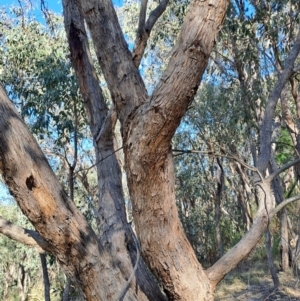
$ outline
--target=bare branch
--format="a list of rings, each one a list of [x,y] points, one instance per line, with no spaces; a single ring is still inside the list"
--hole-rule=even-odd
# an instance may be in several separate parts
[[[289,55],[286,60],[284,70],[280,75],[278,80],[274,87],[269,99],[266,107],[262,124],[260,132],[260,143],[261,147],[260,151],[260,155],[258,159],[258,167],[261,173],[263,173],[267,167],[269,163],[270,154],[271,146],[271,139],[273,118],[276,106],[282,90],[292,74],[294,73],[294,63],[297,57],[300,50],[300,27],[293,47]]]
[[[141,3],[140,13],[139,18],[139,22],[137,32],[137,37],[142,35],[145,30],[146,15],[147,7],[148,0],[142,0]]]
[[[147,43],[149,37],[152,29],[158,19],[162,14],[165,10],[168,4],[169,0],[164,0],[160,1],[159,5],[151,12],[147,21],[145,25],[145,21],[147,5],[147,0],[142,0],[141,8],[140,12],[139,25],[138,29],[134,48],[132,56],[133,58],[134,63],[137,67],[139,66],[145,50]]]
[[[294,196],[285,200],[282,202],[277,206],[270,212],[270,218],[271,218],[282,209],[287,205],[295,201],[300,200],[300,195],[295,195],[297,196]]]
[[[38,232],[20,227],[20,226],[16,225],[5,219],[0,216],[0,233],[10,238],[27,246],[35,249],[38,253],[42,254],[46,251],[51,251],[50,245],[42,238]]]
[[[159,4],[150,14],[145,27],[146,32],[150,32],[158,19],[162,14],[165,10],[169,2],[169,0],[161,0]]]
[[[295,160],[287,164],[286,164],[280,168],[275,171],[266,178],[265,181],[271,182],[275,177],[287,169],[299,163],[300,163],[300,158],[299,158]]]

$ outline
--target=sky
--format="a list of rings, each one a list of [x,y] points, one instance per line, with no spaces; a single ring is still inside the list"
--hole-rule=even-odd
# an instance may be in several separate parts
[[[47,1],[44,1],[45,4],[48,8],[49,9],[55,12],[60,13],[62,12],[62,2],[57,0],[51,0]],[[17,0],[0,0],[0,6],[8,6],[12,5],[19,6],[19,1]],[[38,0],[31,0],[32,5],[38,10],[40,9],[40,1]],[[22,3],[23,1],[24,0],[20,1]]]
[[[60,0],[50,0],[48,1],[44,0],[45,6],[49,8],[48,9],[57,13],[62,13],[62,1]],[[0,0],[0,7],[3,6],[15,5],[18,6],[19,4],[18,0]],[[36,8],[37,12],[40,12],[40,0],[31,0],[32,5]],[[118,6],[122,6],[123,2],[123,0],[113,0],[114,5]],[[22,3],[24,0],[19,1]]]

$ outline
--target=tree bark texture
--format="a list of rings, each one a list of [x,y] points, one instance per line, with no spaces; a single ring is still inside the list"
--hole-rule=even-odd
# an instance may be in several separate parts
[[[67,196],[59,184],[46,159],[24,123],[1,87],[0,88],[0,138],[1,142],[0,146],[1,172],[6,183],[22,210],[45,240],[50,246],[49,251],[56,256],[65,271],[84,291],[87,300],[113,300],[123,288],[126,281],[120,271],[116,270],[114,276],[114,288],[109,276],[113,267],[110,254],[101,248],[94,233],[72,201]],[[102,290],[107,286],[109,290]],[[137,297],[130,297],[134,300]],[[127,296],[124,300],[129,300]]]
[[[135,242],[134,234],[126,218],[125,205],[122,188],[121,171],[116,157],[113,130],[116,120],[116,115],[114,110],[108,111],[99,85],[99,81],[94,69],[89,49],[84,23],[81,12],[76,1],[64,1],[64,7],[65,25],[70,47],[72,63],[79,81],[80,88],[84,101],[94,142],[97,166],[99,197],[98,201],[99,237],[99,242],[104,250],[111,255],[110,262],[121,274],[124,280],[115,285],[115,270],[111,267],[111,274],[107,276],[108,288],[112,289],[117,292],[118,299],[125,295],[131,298],[137,298],[130,295],[136,295],[139,300],[165,300],[165,296],[161,292],[157,284],[141,258],[137,264],[137,261],[139,249]],[[137,269],[132,281],[127,284],[125,280],[130,278],[136,263]],[[106,285],[102,290],[107,290]]]
[[[271,234],[269,229],[267,229],[266,232],[265,236],[266,250],[268,262],[269,269],[270,271],[274,286],[274,288],[278,288],[280,284],[276,269],[274,262],[272,253],[272,249]]]
[[[90,30],[98,59],[112,96],[122,128],[126,168],[130,193],[133,204],[135,223],[143,255],[148,265],[161,282],[168,297],[173,300],[212,300],[212,293],[208,278],[199,264],[184,234],[179,220],[175,201],[173,165],[172,157],[169,153],[170,141],[183,115],[196,92],[207,63],[208,58],[224,16],[227,1],[192,2],[187,18],[178,42],[174,49],[170,63],[160,83],[150,98],[147,94],[142,79],[133,61],[123,36],[116,16],[110,1],[81,1],[81,9]]]
[[[162,286],[169,300],[191,301],[196,300],[213,300],[213,291],[218,282],[241,260],[254,248],[266,229],[269,221],[269,213],[273,208],[273,194],[270,182],[261,177],[256,181],[259,209],[252,227],[244,238],[206,272],[200,265],[185,235],[179,219],[176,205],[173,160],[171,152],[171,140],[180,122],[196,93],[225,14],[227,0],[192,0],[177,42],[173,49],[169,63],[152,95],[148,95],[141,76],[126,43],[111,0],[64,0],[65,24],[71,52],[71,56],[85,104],[95,146],[99,187],[98,219],[99,223],[99,240],[57,181],[44,156],[2,89],[0,89],[0,141],[0,169],[9,188],[22,209],[49,245],[52,253],[58,258],[68,275],[80,284],[88,301],[101,300],[166,300],[141,259],[135,272],[138,250],[134,235],[126,219],[120,169],[115,154],[113,130],[117,117],[121,124],[126,170],[130,195],[133,206],[133,216],[143,258]],[[109,112],[106,107],[88,48],[83,18],[88,25],[98,60],[112,97],[114,106]],[[261,135],[266,135],[267,144],[270,140],[269,124],[275,100],[291,72],[296,49],[287,60],[287,67],[273,93],[269,102],[271,113],[267,113],[261,129]],[[269,160],[269,148],[264,142],[259,159],[261,166],[258,175],[263,174]],[[136,274],[134,281],[126,281]]]

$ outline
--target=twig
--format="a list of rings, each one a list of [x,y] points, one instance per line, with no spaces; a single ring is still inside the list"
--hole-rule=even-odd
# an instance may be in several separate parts
[[[119,148],[110,154],[100,160],[99,160],[92,165],[86,168],[79,169],[79,170],[74,173],[74,175],[75,175],[80,172],[85,170],[89,170],[94,167],[98,164],[102,162],[109,157],[116,153],[122,149],[123,149],[123,146]]]

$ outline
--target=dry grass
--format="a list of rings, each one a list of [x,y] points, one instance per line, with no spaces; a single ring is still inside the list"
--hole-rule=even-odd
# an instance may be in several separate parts
[[[234,271],[230,273],[222,280],[217,289],[215,296],[215,301],[265,301],[270,300],[275,301],[293,301],[300,300],[300,278],[296,278],[291,271],[283,273],[282,271],[278,273],[281,285],[277,290],[273,290],[273,285],[266,261],[265,259],[260,260],[256,260],[252,258],[240,264]]]

